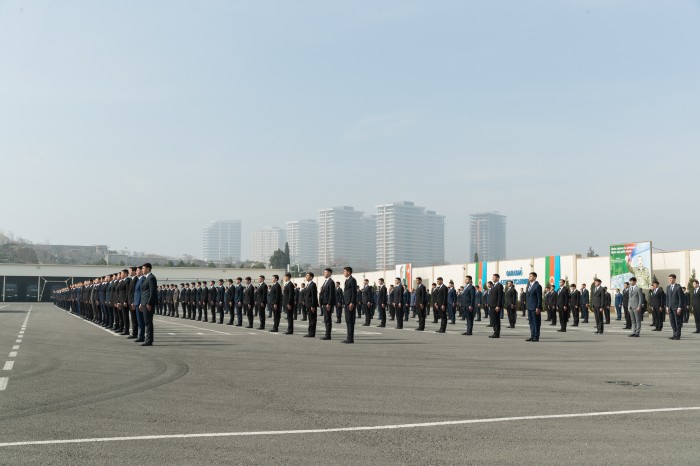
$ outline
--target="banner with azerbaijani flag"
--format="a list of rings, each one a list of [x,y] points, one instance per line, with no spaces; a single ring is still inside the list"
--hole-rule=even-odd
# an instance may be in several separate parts
[[[402,283],[408,290],[410,293],[413,289],[412,264],[408,264],[396,265],[396,271],[397,277],[399,277]]]
[[[559,283],[561,279],[561,256],[545,256],[545,279],[547,284],[553,285],[557,291],[559,288]]]
[[[475,275],[474,279],[475,283],[483,288],[487,284],[489,280],[488,275],[488,269],[487,262],[479,262],[475,263]]]

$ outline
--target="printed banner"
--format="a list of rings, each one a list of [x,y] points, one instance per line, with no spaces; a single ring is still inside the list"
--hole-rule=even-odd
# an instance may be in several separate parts
[[[396,265],[396,276],[400,278],[402,283],[409,291],[413,291],[412,264],[405,264],[401,265]]]
[[[610,266],[611,288],[616,289],[622,289],[625,283],[632,277],[636,277],[638,286],[645,290],[651,288],[652,268],[651,242],[639,242],[611,245],[610,248]]]
[[[489,279],[487,273],[487,262],[477,262],[475,265],[475,275],[474,279],[477,285],[481,286],[482,288],[488,283]]]
[[[545,273],[546,283],[554,286],[557,291],[559,288],[559,283],[561,279],[561,256],[545,256]]]

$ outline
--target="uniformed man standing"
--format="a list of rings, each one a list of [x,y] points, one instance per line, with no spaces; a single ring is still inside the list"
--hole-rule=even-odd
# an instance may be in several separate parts
[[[279,283],[279,276],[275,274],[272,278],[273,282],[270,287],[269,294],[269,305],[271,306],[273,314],[273,328],[269,331],[276,334],[279,328],[279,324],[281,319],[282,305],[283,296],[281,287]]]
[[[591,292],[591,306],[596,322],[596,330],[595,334],[603,334],[604,330],[605,316],[604,310],[605,304],[605,289],[602,287],[600,279],[594,279],[594,285]]]
[[[335,284],[335,288],[336,302],[335,300],[336,323],[341,324],[341,319],[343,308],[343,291],[338,280]]]
[[[581,297],[581,293],[577,289],[575,284],[571,284],[570,287],[569,302],[569,306],[570,310],[573,315],[573,325],[571,326],[577,327],[579,324],[580,315]]]
[[[513,329],[515,327],[517,316],[517,309],[518,295],[512,280],[508,280],[506,284],[507,288],[505,291],[504,301],[504,305],[506,309],[508,317],[509,323],[509,328]]]
[[[284,285],[282,293],[282,306],[286,314],[288,325],[285,335],[292,335],[294,330],[293,325],[295,304],[295,289],[294,285],[291,281],[291,273],[286,273],[284,277]]]
[[[361,296],[362,302],[364,306],[365,310],[365,321],[363,326],[370,326],[373,312],[374,304],[374,300],[372,287],[369,286],[369,280],[364,278],[364,285],[362,289]]]
[[[416,281],[415,298],[415,306],[418,317],[418,327],[415,329],[418,331],[425,331],[426,310],[428,306],[428,301],[427,290],[425,286],[422,282],[422,277],[418,277],[414,280]]]
[[[435,313],[435,317],[439,316],[441,320],[441,324],[439,330],[436,330],[436,333],[445,333],[447,324],[447,287],[444,285],[442,277],[438,277],[436,287],[433,292],[434,299],[433,300],[433,312]]]
[[[560,280],[559,289],[557,293],[556,304],[559,315],[560,323],[560,328],[557,332],[566,332],[567,325],[569,316],[569,290],[566,286],[565,280]]]
[[[673,331],[673,336],[668,338],[672,340],[680,340],[683,321],[683,317],[682,315],[684,303],[684,297],[681,286],[676,283],[676,274],[669,274],[669,284],[666,293],[666,308]]]
[[[357,301],[357,283],[355,279],[352,275],[352,267],[346,266],[343,271],[343,273],[346,279],[344,285],[344,301],[346,310],[345,313],[345,317],[347,329],[347,338],[342,343],[350,344],[354,343],[355,308]]]
[[[265,330],[265,312],[267,304],[268,294],[268,288],[265,282],[265,278],[262,274],[258,278],[259,284],[255,291],[254,297],[255,299],[255,307],[258,311],[260,325],[257,330]]]
[[[466,331],[461,335],[472,335],[476,306],[476,290],[472,283],[472,277],[468,274],[465,279],[465,283],[464,288],[460,296],[460,303],[466,319]]]
[[[500,318],[500,314],[504,301],[504,291],[503,286],[500,282],[500,274],[493,274],[492,280],[493,282],[493,286],[489,292],[489,313],[492,318],[493,327],[494,333],[488,337],[491,338],[500,338],[500,331],[501,327]]]
[[[655,327],[652,331],[661,331],[665,320],[665,295],[662,289],[660,288],[658,280],[654,279],[652,283],[652,288],[650,292],[650,300],[651,310]]]
[[[255,291],[253,286],[251,277],[246,277],[245,280],[246,285],[243,296],[243,303],[245,311],[247,315],[248,321],[248,325],[246,328],[253,329],[253,320],[255,301]]]
[[[384,283],[384,278],[378,278],[379,285],[377,295],[377,308],[378,308],[380,324],[376,326],[381,328],[386,326],[386,321],[387,289]]]
[[[307,333],[303,336],[309,338],[314,338],[317,324],[318,294],[316,285],[314,281],[314,274],[311,272],[307,272],[306,277],[306,285],[303,291],[304,307],[308,316],[309,323]]]
[[[331,277],[332,271],[329,267],[323,270],[324,282],[321,287],[319,300],[324,320],[325,328],[325,333],[322,340],[331,340],[332,323],[333,319],[333,313],[335,305],[335,284]]]
[[[404,290],[400,278],[395,278],[395,283],[394,287],[392,291],[392,301],[394,309],[394,314],[396,317],[396,329],[402,329],[404,320],[403,296]]]

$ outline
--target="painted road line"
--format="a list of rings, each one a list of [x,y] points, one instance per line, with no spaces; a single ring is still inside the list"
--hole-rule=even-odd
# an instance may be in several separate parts
[[[66,314],[76,318],[94,326],[100,329],[105,331],[110,334],[118,337],[119,335],[106,328],[89,321],[83,319],[74,314],[72,314],[68,312],[66,312],[61,309],[57,307],[56,308],[62,311]]]
[[[10,352],[8,357],[13,358],[17,357],[17,354],[19,354],[15,351],[11,352]]]
[[[12,350],[19,350],[20,346],[21,345],[14,345],[12,348]]]
[[[525,416],[444,421],[404,424],[334,428],[276,431],[226,432],[215,433],[151,435],[124,437],[82,438],[74,439],[38,440],[0,443],[0,447],[33,446],[39,445],[78,444],[125,441],[183,439],[223,437],[277,436],[288,435],[298,435],[321,434],[341,432],[374,431],[437,427],[462,425],[532,421],[558,419],[570,419],[592,417],[602,417],[688,411],[700,411],[700,406],[694,407],[663,408],[581,413]]]
[[[0,377],[0,391],[4,391],[6,389],[8,382],[9,378],[7,377]]]
[[[8,371],[12,370],[12,369],[14,365],[14,361],[6,361],[6,362],[3,369],[4,371]]]
[[[205,328],[176,322],[171,322],[166,320],[158,319],[154,319],[156,322],[160,322],[168,324],[183,326],[200,330],[217,333],[217,334],[230,335],[232,334],[230,333]]]

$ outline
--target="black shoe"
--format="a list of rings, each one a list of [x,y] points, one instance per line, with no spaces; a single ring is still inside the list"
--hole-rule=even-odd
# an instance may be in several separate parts
[[[376,327],[380,328],[385,328],[385,325],[383,324],[381,324]]]
[[[270,333],[278,333],[278,329],[273,328],[273,329],[270,330]]]
[[[308,333],[304,335],[303,336],[303,337],[308,338],[309,338],[312,336],[308,334]]]
[[[566,332],[566,330],[560,329],[558,330],[556,331],[558,332]]]
[[[530,342],[534,340],[532,337],[529,338],[524,341],[526,341]]]
[[[334,323],[340,324],[341,322],[341,320],[336,320],[336,322]]]
[[[307,321],[307,318],[302,318],[301,321]]]
[[[351,340],[343,340],[342,343],[345,344],[352,344],[355,342]]]
[[[638,337],[636,338],[640,337],[640,334],[634,334],[634,337]]]
[[[129,339],[135,339],[138,337],[131,335],[130,335],[126,338]]]
[[[461,334],[463,335],[469,335],[469,332],[466,332],[466,331]]]
[[[331,337],[329,336],[325,336],[320,339],[322,340],[331,340]]]
[[[535,342],[539,342],[539,338],[535,338],[531,341]]]
[[[285,335],[293,335],[293,332],[288,331],[283,334]]]
[[[595,333],[597,335],[602,333],[597,331],[593,333]]]
[[[637,335],[633,333],[634,334],[629,334],[628,337],[634,337]]]
[[[142,346],[151,346],[154,344],[151,342],[145,342],[140,345]]]
[[[691,333],[697,334],[700,333],[700,330],[697,330]]]
[[[491,335],[489,335],[489,338],[500,338],[500,336],[495,334]]]
[[[441,330],[436,330],[435,333],[445,333],[445,331]]]
[[[676,340],[676,337],[674,336],[669,337],[670,340]]]
[[[413,330],[417,331],[424,331],[424,329],[422,328],[417,328]]]
[[[225,324],[227,325],[233,325],[233,323],[229,322],[227,323]]]
[[[369,324],[363,324],[360,326],[369,326]]]

